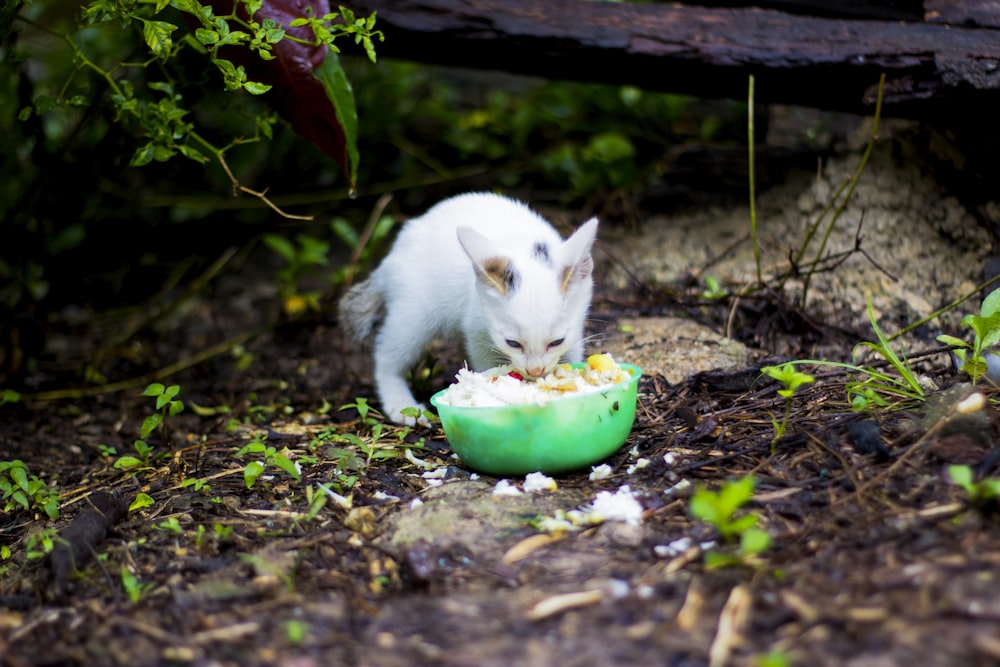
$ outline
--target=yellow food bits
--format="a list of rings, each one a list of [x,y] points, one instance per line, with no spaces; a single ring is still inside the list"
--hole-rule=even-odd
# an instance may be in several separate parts
[[[592,354],[587,359],[588,368],[600,372],[608,371],[616,369],[618,366],[610,356],[606,354]]]

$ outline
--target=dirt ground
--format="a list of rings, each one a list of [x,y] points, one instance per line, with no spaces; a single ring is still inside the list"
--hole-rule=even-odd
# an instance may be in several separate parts
[[[703,665],[993,665],[1000,662],[1000,530],[995,499],[977,503],[946,474],[949,464],[969,464],[980,479],[997,475],[997,411],[989,400],[979,407],[940,350],[912,360],[932,398],[860,414],[850,409],[847,388],[860,378],[830,367],[810,367],[816,379],[793,395],[785,437],[774,437],[787,405],[774,382],[759,379],[761,364],[838,352],[843,359],[866,332],[857,329],[858,309],[814,319],[794,305],[794,292],[710,300],[689,273],[656,282],[652,271],[598,284],[590,333],[610,342],[623,318],[671,315],[693,319],[748,345],[737,366],[669,380],[653,361],[642,379],[635,428],[602,477],[587,470],[557,476],[555,489],[523,493],[524,478],[508,480],[521,494],[498,494],[499,479],[465,469],[437,427],[400,429],[358,412],[357,398],[373,395],[365,358],[340,340],[329,294],[320,313],[295,319],[261,317],[277,310],[273,283],[245,263],[113,351],[113,386],[60,394],[34,393],[0,407],[0,460],[19,460],[61,495],[58,521],[16,506],[0,517],[0,544],[9,548],[0,582],[0,665],[40,665],[524,666]],[[739,548],[691,513],[691,494],[751,474],[758,482],[748,506],[772,540],[766,551],[717,568],[706,562],[706,553],[735,556]],[[43,367],[52,377],[149,312],[94,315],[83,324],[53,323]],[[186,408],[144,439],[153,449],[145,456],[133,446],[156,399],[139,395],[158,368]],[[553,520],[592,504],[601,492],[629,494],[642,509],[629,519],[553,528]],[[445,347],[417,378],[423,396],[447,383],[459,360]],[[980,266],[971,266],[949,286],[975,285]],[[244,473],[258,464],[261,472],[249,489]],[[663,338],[666,347],[689,343]]]

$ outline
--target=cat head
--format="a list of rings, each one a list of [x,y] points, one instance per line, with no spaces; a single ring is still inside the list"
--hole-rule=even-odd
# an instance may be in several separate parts
[[[460,243],[472,261],[487,327],[494,349],[525,375],[535,377],[551,372],[566,355],[580,348],[584,322],[592,296],[592,248],[599,222],[595,218],[582,225],[570,238],[553,245],[543,241],[517,248],[508,248],[500,245],[470,227],[460,227],[457,232]]]

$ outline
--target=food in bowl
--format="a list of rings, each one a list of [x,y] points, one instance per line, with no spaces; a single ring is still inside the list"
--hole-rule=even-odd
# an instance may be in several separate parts
[[[637,387],[641,369],[630,364],[618,364],[608,355],[592,355],[587,363],[564,365],[539,380],[529,381],[510,375],[510,369],[502,367],[479,373],[461,370],[454,385],[432,396],[431,402],[437,409],[447,438],[453,449],[469,468],[498,476],[525,474],[538,471],[551,474],[578,469],[597,463],[615,452],[626,441],[635,418]]]
[[[438,403],[459,407],[491,407],[528,404],[546,405],[549,401],[570,396],[600,391],[629,380],[631,376],[627,370],[618,364],[607,354],[595,354],[588,357],[586,365],[561,364],[548,374],[535,380],[527,381],[510,366],[502,366],[477,373],[466,368],[461,369],[456,376],[456,382],[438,396]]]

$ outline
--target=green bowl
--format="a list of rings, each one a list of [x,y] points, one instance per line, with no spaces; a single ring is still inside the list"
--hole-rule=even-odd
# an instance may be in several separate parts
[[[461,407],[442,404],[438,399],[446,390],[436,393],[429,401],[437,409],[445,433],[452,448],[469,468],[497,476],[525,474],[538,471],[551,474],[575,470],[597,463],[617,451],[629,435],[635,418],[637,389],[641,368],[628,364],[620,364],[632,378],[602,391],[555,399],[544,405],[530,404],[493,407]],[[582,368],[587,364],[579,363],[572,366]]]

